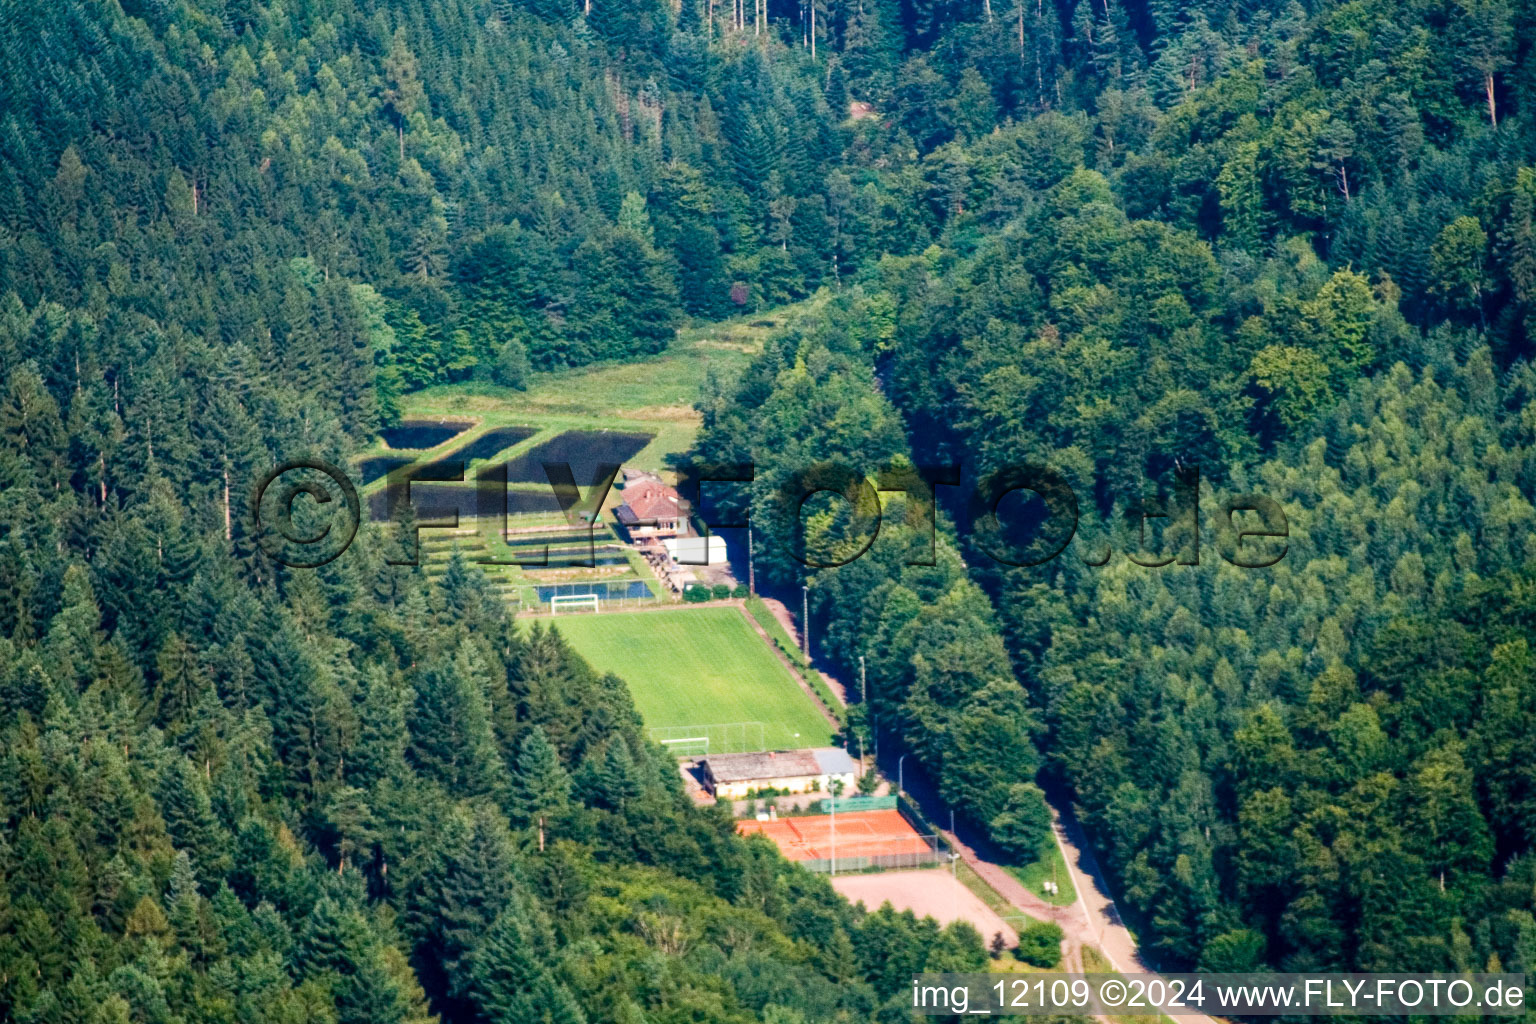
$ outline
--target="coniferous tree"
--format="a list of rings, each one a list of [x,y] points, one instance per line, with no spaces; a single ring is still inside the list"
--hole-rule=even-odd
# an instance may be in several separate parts
[[[542,838],[545,821],[561,814],[567,807],[571,795],[572,781],[540,726],[533,726],[519,743],[510,776],[508,807],[512,821],[523,826],[538,826]]]

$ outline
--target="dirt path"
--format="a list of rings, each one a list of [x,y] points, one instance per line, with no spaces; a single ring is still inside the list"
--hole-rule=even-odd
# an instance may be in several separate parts
[[[796,619],[784,603],[776,599],[764,597],[762,601],[774,618],[785,631],[796,646],[800,646],[802,642]],[[824,671],[817,670],[822,678],[833,691],[845,707],[848,702],[847,692],[842,682]]]
[[[797,623],[794,617],[783,603],[777,599],[764,597],[762,602],[797,646],[801,643],[800,635]]]
[[[953,832],[941,829],[941,833],[969,866],[987,883],[1014,906],[1035,919],[1055,922],[1063,928],[1065,946],[1080,945],[1084,936],[1085,919],[1076,913],[1075,906],[1061,907],[1050,904],[1029,890],[1004,868],[983,858],[976,850],[966,844]]]

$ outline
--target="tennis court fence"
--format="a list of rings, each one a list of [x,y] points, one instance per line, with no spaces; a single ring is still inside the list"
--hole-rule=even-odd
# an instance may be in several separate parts
[[[842,873],[877,870],[917,869],[945,865],[949,863],[949,854],[939,836],[930,834],[919,837],[928,848],[921,850],[875,854],[860,854],[855,851],[849,855],[801,860],[795,862],[810,871],[820,873]]]

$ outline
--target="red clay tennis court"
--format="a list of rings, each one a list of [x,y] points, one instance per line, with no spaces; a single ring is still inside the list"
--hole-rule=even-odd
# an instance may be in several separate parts
[[[787,859],[799,861],[828,859],[833,854],[833,830],[835,824],[835,848],[838,859],[906,854],[928,854],[934,848],[895,810],[876,810],[823,815],[780,818],[774,821],[738,820],[737,831],[744,835],[759,833],[772,839]]]

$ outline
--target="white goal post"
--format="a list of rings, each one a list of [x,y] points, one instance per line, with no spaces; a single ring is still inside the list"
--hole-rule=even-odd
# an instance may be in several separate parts
[[[662,745],[679,757],[705,755],[712,753],[735,753],[767,750],[764,722],[745,722],[652,727],[648,730],[652,740]]]
[[[657,742],[668,749],[671,754],[678,757],[697,756],[707,756],[709,752],[709,739],[707,736],[685,737],[673,739],[662,739]]]
[[[585,606],[595,613],[600,612],[600,600],[596,594],[580,594],[576,595],[556,595],[550,597],[550,606],[551,614],[558,614],[567,606]]]

